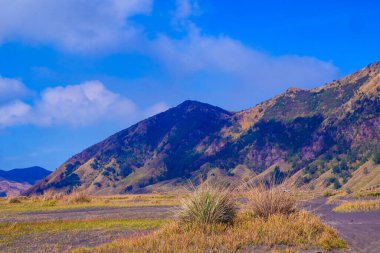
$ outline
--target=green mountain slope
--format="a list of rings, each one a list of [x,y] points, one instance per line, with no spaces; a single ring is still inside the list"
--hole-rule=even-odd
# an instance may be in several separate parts
[[[206,180],[223,180],[230,181],[243,180],[249,175],[268,174],[279,178],[292,177],[295,184],[299,187],[312,187],[319,177],[331,171],[330,176],[323,180],[324,187],[340,187],[348,181],[359,167],[370,159],[371,155],[380,147],[380,61],[366,67],[351,75],[318,88],[310,90],[291,88],[284,93],[249,109],[239,112],[231,112],[206,104],[194,101],[186,101],[176,107],[152,117],[116,134],[72,157],[47,178],[30,189],[27,194],[40,193],[48,189],[67,191],[77,188],[96,194],[102,194],[149,191],[164,187],[178,185],[190,180],[196,183]]]

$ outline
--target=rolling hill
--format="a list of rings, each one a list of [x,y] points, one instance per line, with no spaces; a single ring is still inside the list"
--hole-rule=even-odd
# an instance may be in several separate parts
[[[17,169],[13,169],[8,171],[0,170],[0,196],[9,196],[18,195],[29,188],[40,180],[49,175],[52,172],[37,166],[32,167]]]
[[[292,88],[281,94],[244,111],[234,112],[196,101],[186,101],[176,107],[142,121],[105,139],[69,159],[50,175],[29,189],[26,194],[41,193],[49,189],[68,192],[75,188],[81,189],[93,194],[108,194],[162,190],[168,190],[189,180],[195,183],[211,180],[240,181],[258,175],[275,177],[276,182],[289,177],[295,186],[309,188],[340,188],[357,175],[356,171],[366,163],[370,163],[371,157],[380,147],[380,62],[376,62],[344,78],[311,90]]]

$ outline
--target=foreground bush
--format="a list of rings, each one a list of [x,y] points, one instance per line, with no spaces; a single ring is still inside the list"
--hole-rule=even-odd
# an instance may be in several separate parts
[[[183,199],[177,215],[180,221],[190,223],[206,224],[225,223],[231,223],[235,217],[237,212],[237,206],[236,201],[232,195],[232,191],[226,187],[215,187],[208,185],[203,185],[189,194],[186,198]]]
[[[205,226],[193,223],[185,224],[178,222],[173,222],[165,226],[161,229],[148,235],[131,237],[127,239],[119,240],[113,242],[93,249],[78,249],[73,252],[96,252],[100,253],[121,252],[230,252],[243,251],[250,252],[255,251],[255,245],[265,246],[269,248],[278,245],[285,245],[290,248],[302,248],[315,247],[327,250],[342,248],[346,247],[345,242],[340,239],[335,231],[330,227],[323,224],[319,218],[307,212],[302,211],[293,213],[289,215],[278,214],[272,215],[266,219],[264,218],[255,218],[248,214],[239,214],[236,218],[234,224],[210,224]]]
[[[247,193],[248,203],[247,203],[249,210],[253,212],[256,216],[267,218],[272,215],[276,214],[280,214],[289,215],[297,210],[296,205],[296,200],[294,196],[277,186],[272,185],[268,185],[261,183],[255,186],[249,186]]]
[[[83,192],[75,192],[68,195],[65,198],[65,199],[67,202],[72,203],[88,203],[92,201],[91,196]]]
[[[12,198],[11,197],[8,201],[8,203],[15,204],[17,204],[22,203],[20,199],[16,197]]]
[[[34,195],[30,198],[35,202],[42,201],[58,201],[63,204],[73,204],[90,203],[92,200],[91,196],[83,192],[75,191],[69,194],[65,194],[61,192],[53,191],[55,190],[49,190],[51,191],[47,191],[42,195]]]

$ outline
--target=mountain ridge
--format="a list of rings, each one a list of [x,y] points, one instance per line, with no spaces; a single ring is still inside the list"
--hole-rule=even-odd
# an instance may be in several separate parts
[[[105,139],[71,158],[43,181],[28,190],[26,194],[41,193],[47,189],[71,191],[74,187],[96,194],[139,192],[154,188],[153,185],[170,180],[198,182],[211,179],[213,174],[230,181],[234,179],[233,171],[239,167],[240,175],[259,174],[274,166],[291,176],[302,170],[306,172],[296,181],[299,186],[307,185],[327,171],[337,167],[341,168],[339,173],[335,173],[326,183],[326,187],[337,187],[345,183],[356,169],[369,160],[372,152],[379,147],[380,116],[380,62],[376,62],[348,76],[314,89],[289,88],[286,92],[280,94],[255,106],[239,112],[231,112],[218,107],[196,101],[188,100],[173,108],[144,120]]]
[[[0,170],[0,195],[3,196],[14,195],[18,195],[29,188],[40,180],[47,176],[52,172],[38,166],[32,166],[34,167],[22,168],[18,168],[10,170]]]

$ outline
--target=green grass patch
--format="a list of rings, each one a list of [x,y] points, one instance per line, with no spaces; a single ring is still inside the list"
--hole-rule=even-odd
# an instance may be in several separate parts
[[[134,230],[144,230],[158,228],[168,221],[156,219],[132,219],[130,220],[70,220],[48,221],[28,222],[6,223],[0,223],[0,244],[4,244],[11,243],[23,236],[43,234],[54,234],[64,232],[86,231],[91,230],[97,230],[114,231],[127,229]]]

